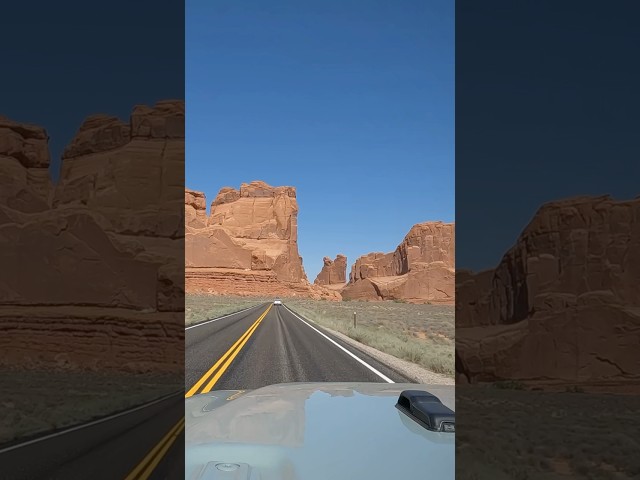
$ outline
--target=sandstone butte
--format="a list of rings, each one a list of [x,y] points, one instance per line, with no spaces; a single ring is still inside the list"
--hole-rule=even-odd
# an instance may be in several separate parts
[[[580,197],[549,203],[542,206],[495,269],[477,273],[458,271],[456,307],[456,360],[457,381],[471,383],[507,379],[538,383],[629,384],[640,380],[640,364],[638,352],[640,340],[640,199],[617,201],[608,196]]]
[[[340,291],[344,288],[346,281],[347,257],[339,253],[333,261],[328,257],[323,257],[323,268],[316,278],[314,284],[323,286],[331,290]]]
[[[187,292],[220,295],[239,295],[296,296],[340,300],[339,294],[321,286],[310,284],[304,270],[297,243],[297,223],[298,207],[295,188],[288,186],[273,187],[261,181],[242,184],[239,190],[227,186],[221,189],[211,205],[210,214],[206,215],[206,201],[203,193],[185,189],[185,283]]]
[[[87,118],[63,154],[60,180],[54,186],[48,172],[50,162],[47,132],[40,127],[0,118],[0,288],[0,366],[16,362],[34,367],[58,367],[67,369],[112,370],[135,372],[181,373],[183,369],[184,303],[184,281],[182,262],[173,252],[182,251],[183,228],[182,186],[184,167],[184,101],[162,101],[153,107],[135,106],[127,123],[102,114]]]
[[[401,300],[413,303],[453,304],[455,297],[455,224],[436,221],[415,224],[393,253],[371,253],[358,258],[352,266],[348,284],[340,291],[343,299],[378,300]]]

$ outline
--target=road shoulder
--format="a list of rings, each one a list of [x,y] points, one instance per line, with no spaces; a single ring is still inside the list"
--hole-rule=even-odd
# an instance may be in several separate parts
[[[431,385],[455,385],[455,379],[433,372],[413,363],[398,358],[357,341],[340,332],[334,330],[319,324],[308,318],[303,316],[296,312],[296,314],[307,321],[312,325],[330,334],[353,348],[362,352],[370,356],[381,363],[396,371],[400,374],[417,383]]]

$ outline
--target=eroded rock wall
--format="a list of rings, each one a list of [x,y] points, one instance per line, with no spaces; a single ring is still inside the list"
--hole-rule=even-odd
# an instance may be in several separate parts
[[[318,285],[331,286],[338,286],[342,287],[345,285],[346,281],[347,257],[339,253],[333,261],[328,257],[323,257],[323,267],[321,271],[317,276],[314,283]]]
[[[457,349],[465,370],[458,372],[471,380],[492,380],[505,378],[526,380],[597,381],[624,381],[640,377],[640,361],[636,347],[640,341],[640,199],[616,201],[607,196],[595,197],[579,197],[547,204],[541,207],[519,237],[516,243],[505,255],[496,269],[476,274],[465,272],[457,277],[456,319],[457,333]]]
[[[85,121],[63,155],[60,182],[53,188],[48,175],[49,157],[46,132],[41,128],[0,121],[0,265],[0,346],[3,362],[11,362],[26,355],[33,366],[62,364],[67,368],[94,368],[136,371],[178,372],[183,368],[184,262],[176,252],[182,252],[184,243],[182,192],[184,161],[184,102],[167,100],[153,107],[135,106],[128,124],[104,115],[92,116]]]
[[[295,188],[287,186],[274,187],[260,181],[242,184],[239,190],[227,187],[221,189],[211,205],[211,210],[204,226],[198,219],[194,199],[205,201],[202,193],[188,190],[185,196],[185,216],[195,219],[186,225],[186,237],[185,252],[187,289],[191,292],[244,295],[249,294],[281,295],[290,294],[317,297],[340,298],[337,294],[309,284],[298,252],[297,239],[297,223],[298,207]]]
[[[352,267],[348,285],[341,291],[343,298],[371,300],[403,300],[416,303],[453,303],[455,296],[455,231],[453,223],[435,222],[425,222],[413,226],[393,253],[371,253],[358,258]]]

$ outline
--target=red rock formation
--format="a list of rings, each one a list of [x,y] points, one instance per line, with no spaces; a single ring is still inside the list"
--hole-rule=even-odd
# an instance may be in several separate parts
[[[4,205],[15,211],[27,213],[48,209],[48,202],[51,191],[51,184],[48,170],[50,161],[48,146],[48,137],[46,132],[42,127],[18,123],[0,116],[0,205]]]
[[[111,117],[93,116],[86,120],[64,154],[60,182],[54,189],[50,186],[48,174],[49,157],[46,132],[41,128],[0,121],[0,281],[0,347],[3,363],[20,358],[35,365],[54,365],[64,356],[66,368],[90,368],[177,372],[183,368],[184,300],[184,278],[182,258],[176,258],[175,251],[183,251],[182,188],[179,180],[184,164],[184,102],[159,102],[154,108],[135,107],[129,125]]]
[[[640,200],[616,201],[607,196],[599,197],[582,197],[546,204],[537,213],[519,237],[514,247],[507,252],[496,269],[477,274],[466,272],[457,275],[456,330],[458,354],[462,365],[459,373],[476,380],[512,379],[545,381],[554,380],[577,382],[610,381],[623,381],[640,378],[640,364],[637,353],[640,335]]]
[[[205,227],[207,223],[206,204],[205,195],[201,192],[185,189],[185,225],[190,227],[199,228]]]
[[[317,276],[314,282],[314,284],[330,287],[339,287],[340,289],[345,286],[346,279],[347,257],[339,253],[333,261],[328,257],[324,257],[323,262],[323,267],[321,271]]]
[[[240,190],[223,187],[211,205],[211,211],[205,226],[198,220],[194,199],[204,199],[204,194],[187,190],[185,197],[185,214],[187,219],[185,247],[186,284],[189,292],[207,292],[221,294],[249,294],[284,295],[288,293],[316,297],[338,298],[337,294],[325,291],[320,287],[310,285],[303,268],[297,245],[297,219],[298,209],[295,187],[272,187],[261,181],[255,181],[248,184],[242,184]]]
[[[402,242],[393,253],[371,253],[357,259],[352,267],[349,283],[341,292],[344,299],[387,300],[395,299],[418,303],[453,303],[454,298],[455,235],[453,223],[433,222],[427,222],[414,225]]]

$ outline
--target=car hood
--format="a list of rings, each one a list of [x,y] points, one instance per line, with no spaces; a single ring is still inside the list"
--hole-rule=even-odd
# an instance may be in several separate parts
[[[429,431],[394,407],[402,390],[427,390],[454,411],[454,386],[405,384],[360,383],[297,383],[275,385],[251,391],[219,391],[193,396],[185,400],[185,455],[187,479],[226,478],[271,480],[357,479],[420,478],[455,478],[455,434]],[[216,471],[220,469],[234,469],[236,473]]]

